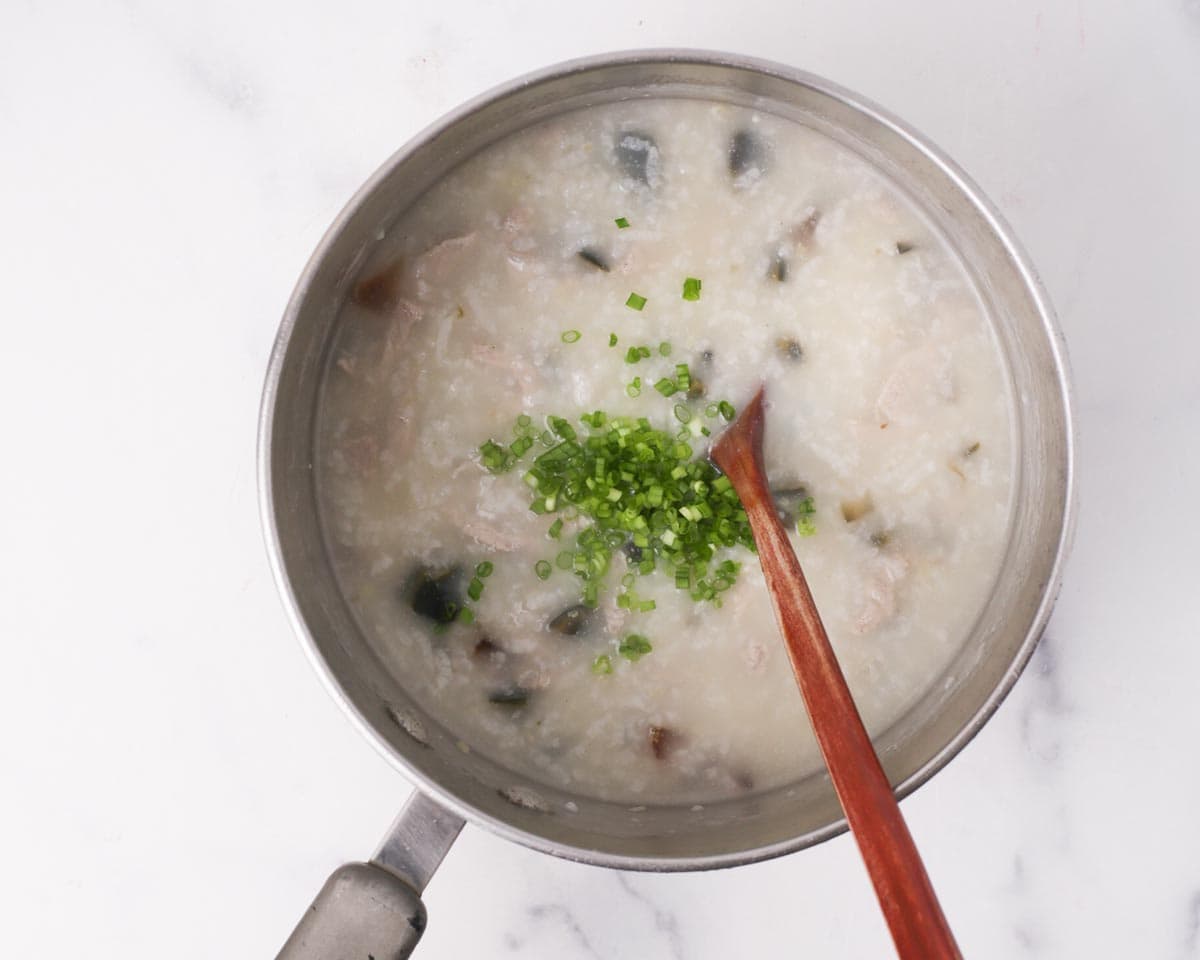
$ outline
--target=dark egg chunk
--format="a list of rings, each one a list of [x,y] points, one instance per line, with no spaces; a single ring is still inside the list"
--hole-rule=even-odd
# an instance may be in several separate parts
[[[577,604],[565,609],[550,620],[547,625],[550,630],[565,636],[575,636],[584,632],[589,626],[595,614],[595,609],[581,604]]]
[[[665,759],[670,751],[677,744],[678,736],[671,728],[655,725],[651,725],[648,730],[648,741],[654,757],[659,760]]]
[[[617,162],[624,175],[638,183],[650,186],[657,180],[658,150],[654,139],[647,134],[637,131],[624,131],[617,134],[615,145],[615,151]]]
[[[611,269],[611,264],[607,257],[600,251],[593,247],[588,246],[580,249],[577,254],[580,259],[599,270],[608,273]]]
[[[506,652],[492,640],[485,636],[477,641],[472,652],[474,657],[495,664],[502,663],[506,658]]]
[[[898,255],[904,255],[914,249],[914,244],[903,241],[897,241],[895,244],[895,250]]]
[[[490,690],[487,697],[489,702],[496,705],[515,708],[527,705],[532,692],[525,688],[515,684]]]
[[[798,361],[803,357],[803,349],[800,343],[796,339],[789,337],[784,337],[777,340],[776,346],[778,351],[783,358],[793,362]]]
[[[385,312],[395,306],[400,296],[404,281],[404,260],[398,260],[379,271],[357,281],[351,291],[351,299],[355,304],[375,312]]]
[[[782,282],[787,279],[789,268],[789,262],[786,256],[781,253],[777,253],[772,257],[767,274],[768,278],[777,282]]]
[[[802,484],[774,487],[769,490],[778,516],[782,523],[789,526],[795,524],[799,518],[798,508],[801,503],[810,496],[806,486]]]
[[[626,540],[622,546],[622,550],[627,558],[631,563],[640,563],[643,558],[643,549],[636,544],[631,540]]]
[[[766,163],[766,150],[763,141],[755,134],[748,130],[738,130],[731,139],[728,154],[728,168],[731,175],[736,179],[751,171],[765,171]]]
[[[410,576],[401,590],[404,599],[417,614],[439,624],[448,624],[454,621],[463,603],[461,593],[461,571],[457,567],[446,570],[437,570],[422,566]]]

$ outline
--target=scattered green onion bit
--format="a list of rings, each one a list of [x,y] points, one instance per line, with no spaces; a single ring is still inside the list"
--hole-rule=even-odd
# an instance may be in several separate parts
[[[735,416],[735,408],[727,401],[723,400],[718,403],[718,409],[721,416],[724,419],[728,422],[733,420]]]
[[[638,634],[629,634],[620,641],[617,653],[634,663],[643,656],[651,652],[653,648],[651,643],[645,636]]]
[[[549,562],[540,559],[534,566],[534,571],[538,578],[543,581],[548,579],[552,572],[552,568]]]
[[[683,284],[682,298],[687,301],[696,301],[700,300],[702,282],[699,278],[687,277]]]
[[[676,404],[673,411],[676,419],[681,423],[688,424],[692,417],[690,409],[685,404]]]
[[[817,532],[814,518],[816,511],[813,497],[809,496],[802,500],[797,506],[798,519],[797,524],[797,533],[803,537],[813,536]]]
[[[475,622],[475,613],[468,607],[464,606],[459,609],[457,616],[458,621],[467,626]]]
[[[639,396],[641,392],[641,377],[635,377],[626,387],[626,394],[631,398],[635,398]]]
[[[548,535],[553,539],[557,539],[560,537],[563,526],[563,522],[562,518],[556,518],[549,528],[548,531]]]
[[[610,333],[609,338],[609,348],[617,346],[618,340],[616,333]]]
[[[561,337],[562,342],[569,344],[577,342],[581,337],[581,331],[573,329],[564,332]]]
[[[498,473],[510,470],[527,448],[523,447],[519,450],[507,449],[494,441],[488,440],[480,449],[481,462],[493,473]]]
[[[485,579],[493,573],[494,569],[493,562],[485,560],[478,564],[475,569],[476,576],[480,578]]]
[[[629,364],[637,363],[641,360],[651,357],[651,349],[647,346],[643,345],[641,346],[632,346],[628,348],[625,358],[625,362]]]
[[[598,676],[603,676],[613,674],[613,665],[610,657],[605,654],[601,654],[594,659],[591,666],[591,672]]]
[[[477,577],[473,577],[470,581],[467,588],[467,593],[471,600],[478,601],[482,594],[484,587],[482,580]]]
[[[626,306],[638,311],[642,311],[648,299],[635,292],[631,292],[626,302]]]
[[[654,389],[665,397],[671,396],[678,391],[678,387],[674,381],[667,378],[662,378],[654,384]]]
[[[630,224],[627,218],[623,217],[617,217],[614,222],[619,229],[623,229],[628,228]]]
[[[660,344],[658,349],[661,356],[666,357],[670,355],[672,351],[671,343],[665,341]]]

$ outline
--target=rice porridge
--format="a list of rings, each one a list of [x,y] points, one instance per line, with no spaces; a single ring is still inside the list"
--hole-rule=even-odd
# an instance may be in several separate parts
[[[343,308],[320,403],[318,475],[322,522],[340,583],[371,645],[415,698],[469,749],[484,753],[530,780],[613,801],[695,803],[792,782],[821,765],[736,496],[705,458],[710,442],[762,382],[767,396],[765,460],[771,487],[868,730],[879,734],[935,683],[968,635],[992,587],[1008,534],[1014,459],[1008,380],[988,319],[960,263],[905,198],[865,162],[816,132],[774,116],[702,101],[643,100],[570,113],[503,140],[453,170],[392,226],[366,261]]]

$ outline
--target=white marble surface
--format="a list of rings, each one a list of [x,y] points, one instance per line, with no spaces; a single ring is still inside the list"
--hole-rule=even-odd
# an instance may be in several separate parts
[[[0,629],[6,655],[0,681],[0,956],[270,957],[333,865],[368,854],[410,788],[356,734],[321,688],[291,634],[267,570],[254,496],[254,432],[260,382],[278,318],[304,260],[346,197],[399,143],[452,105],[518,72],[584,53],[657,44],[724,48],[803,66],[868,95],[911,121],[957,158],[1002,208],[1042,271],[1071,347],[1078,395],[1082,505],[1077,542],[1059,608],[1031,669],[977,741],[903,806],[968,957],[1200,957],[1200,728],[1198,594],[1200,343],[1200,4],[1195,0],[979,4],[823,2],[391,3],[9,3],[0,12],[0,284],[3,294]],[[849,838],[764,865],[696,876],[634,876],[556,861],[468,828],[426,893],[431,919],[420,957],[715,958],[729,955],[884,958],[890,945]]]

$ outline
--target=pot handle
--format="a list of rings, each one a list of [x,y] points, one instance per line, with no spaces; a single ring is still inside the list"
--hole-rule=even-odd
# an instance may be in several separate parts
[[[411,955],[426,926],[426,910],[419,896],[463,826],[463,820],[417,790],[412,794],[370,862],[344,864],[331,875],[277,956],[277,960],[327,960],[334,957],[372,957],[376,960],[403,960]]]

